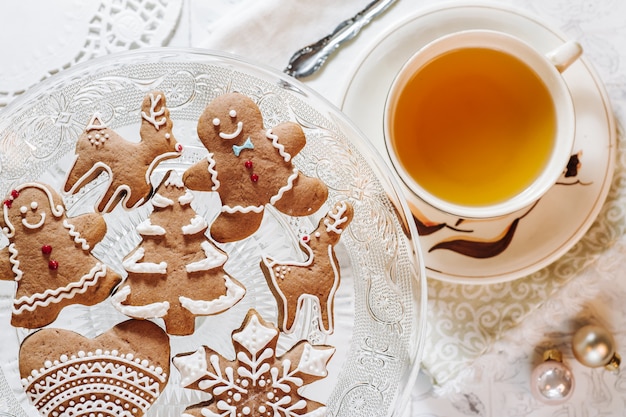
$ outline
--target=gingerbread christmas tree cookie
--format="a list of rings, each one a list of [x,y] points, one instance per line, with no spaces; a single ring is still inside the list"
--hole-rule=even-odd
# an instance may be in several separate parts
[[[136,227],[143,240],[139,246],[125,258],[123,265],[128,273],[128,277],[112,298],[114,306],[122,313],[135,318],[162,318],[165,322],[167,333],[174,335],[188,335],[194,333],[196,316],[217,314],[227,310],[240,301],[245,294],[245,288],[225,271],[223,267],[228,257],[204,235],[209,224],[190,207],[194,195],[183,186],[180,176],[171,170],[165,177],[152,199],[154,210],[146,220]]]

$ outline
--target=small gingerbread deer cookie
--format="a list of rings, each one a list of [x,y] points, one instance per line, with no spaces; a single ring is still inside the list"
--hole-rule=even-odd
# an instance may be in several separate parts
[[[99,114],[95,114],[76,143],[76,160],[68,173],[63,192],[74,194],[105,171],[109,176],[107,189],[97,203],[96,211],[100,213],[111,212],[120,201],[125,209],[135,208],[146,202],[152,191],[150,176],[156,165],[163,160],[178,157],[183,147],[177,142],[172,132],[173,125],[168,112],[164,92],[150,92],[144,99],[142,105],[140,134],[141,140],[137,142],[127,141],[105,124]]]
[[[59,195],[46,185],[38,183],[26,183],[13,190],[3,204],[3,215],[0,221],[3,232],[8,239],[10,245],[0,250],[0,279],[15,280],[17,284],[11,323],[16,327],[35,328],[42,327],[53,322],[64,307],[71,304],[93,305],[106,299],[121,280],[119,276],[90,254],[92,249],[106,234],[106,225],[101,215],[91,213],[71,218],[66,217],[65,210]]]
[[[340,270],[333,247],[339,242],[342,233],[351,222],[354,214],[352,205],[344,200],[336,204],[319,223],[315,231],[309,235],[303,237],[301,243],[301,249],[308,256],[304,262],[275,260],[265,255],[262,260],[261,266],[269,286],[276,299],[278,306],[278,325],[281,331],[292,334],[297,316],[304,300],[308,297],[318,303],[321,317],[321,330],[328,334],[334,332],[333,315],[334,296],[340,283]]]
[[[262,220],[265,205],[269,204],[286,214],[294,216],[303,216],[315,213],[327,199],[328,189],[321,180],[303,175],[293,164],[293,158],[306,145],[306,138],[300,125],[292,122],[281,123],[271,128],[265,128],[263,118],[259,108],[251,99],[241,93],[228,93],[215,98],[205,109],[199,120],[197,130],[200,139],[209,152],[208,157],[188,169],[183,178],[186,186],[193,190],[219,192],[223,209],[210,228],[211,237],[222,243],[240,240],[249,236],[257,230]]]

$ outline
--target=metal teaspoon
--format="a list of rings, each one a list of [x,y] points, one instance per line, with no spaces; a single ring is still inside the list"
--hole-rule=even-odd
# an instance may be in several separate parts
[[[312,44],[306,46],[296,52],[291,58],[284,72],[296,78],[303,78],[311,75],[321,68],[329,56],[345,42],[355,37],[360,31],[365,26],[372,20],[384,12],[395,0],[375,0],[370,3],[362,10],[354,16],[340,23],[332,33]]]

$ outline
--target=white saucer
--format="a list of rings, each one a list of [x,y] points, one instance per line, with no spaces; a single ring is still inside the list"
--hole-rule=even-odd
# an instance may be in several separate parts
[[[428,277],[459,283],[494,283],[508,281],[528,275],[548,265],[563,255],[586,233],[598,214],[608,194],[614,170],[616,147],[616,130],[609,101],[602,83],[587,59],[583,57],[563,73],[573,97],[577,118],[574,154],[581,154],[577,175],[564,177],[531,209],[498,219],[475,221],[465,220],[435,210],[417,197],[404,193],[418,222]],[[479,28],[497,30],[513,34],[536,46],[540,51],[548,52],[567,39],[564,35],[532,17],[516,10],[487,5],[455,4],[424,10],[403,20],[377,39],[359,60],[343,97],[342,109],[363,131],[386,161],[390,164],[383,138],[383,110],[387,91],[397,71],[414,52],[429,41],[453,31]]]

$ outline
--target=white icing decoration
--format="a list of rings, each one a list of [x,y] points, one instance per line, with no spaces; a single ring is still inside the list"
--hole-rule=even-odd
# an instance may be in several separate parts
[[[45,222],[46,217],[46,213],[43,211],[40,215],[40,220],[36,223],[32,223],[28,222],[26,218],[22,218],[22,223],[25,227],[33,230],[41,228]]]
[[[336,208],[336,212],[332,211],[328,213],[328,218],[324,219],[324,223],[327,232],[333,232],[338,234],[342,234],[342,229],[338,226],[340,226],[348,221],[348,217],[343,217],[347,210],[347,205],[345,201],[342,201]]]
[[[173,206],[174,202],[170,199],[165,197],[158,193],[157,193],[152,197],[152,202],[153,206],[160,208],[165,208],[169,206]]]
[[[181,386],[186,387],[197,381],[206,375],[207,364],[206,359],[206,354],[204,348],[200,346],[194,353],[187,355],[174,357],[173,362],[174,364],[180,372],[181,378]]]
[[[285,192],[292,189],[294,181],[297,179],[299,173],[297,168],[294,168],[293,171],[292,175],[288,177],[287,182],[287,184],[280,188],[277,194],[270,198],[270,204],[274,205],[276,202],[280,200]]]
[[[20,209],[20,213],[25,214],[27,213],[28,209],[26,206],[21,206]]]
[[[234,118],[235,117],[237,116],[236,110],[232,109],[229,112],[230,117]]]
[[[113,204],[117,201],[120,194],[122,194],[119,200],[125,209],[135,209],[144,203],[144,198],[141,198],[134,206],[127,208],[125,204],[131,194],[132,191],[128,185],[120,185],[115,190],[108,200],[103,212],[109,212]],[[80,178],[68,192],[68,194],[75,194],[83,180],[93,174],[93,173],[102,169],[108,174],[107,189],[112,184],[113,173],[108,165],[100,161],[98,161]],[[152,163],[146,173],[146,183],[149,183],[149,176],[152,169],[158,162],[156,161],[166,157],[166,155],[178,155],[175,153],[167,153],[162,155],[162,158],[157,158]],[[98,206],[106,196],[102,194],[97,201],[95,205]],[[69,169],[68,174],[68,178],[71,171]]]
[[[272,143],[272,144],[274,148],[278,150],[279,155],[283,158],[285,162],[289,162],[291,158],[291,156],[287,151],[286,153],[285,149],[284,145],[283,145],[278,142],[279,138],[278,136],[272,133],[272,129],[268,129],[266,132],[266,137],[273,142]]]
[[[315,349],[312,345],[307,342],[305,342],[304,348],[299,362],[297,366],[298,370],[306,374],[321,377],[327,377],[327,370],[326,365],[335,352],[335,348],[323,349]]]
[[[143,319],[158,318],[164,317],[167,313],[170,307],[169,302],[165,301],[161,302],[157,302],[141,306],[125,305],[122,303],[127,299],[131,292],[130,286],[125,286],[119,290],[111,297],[111,301],[114,307],[120,312],[130,317]]]
[[[183,235],[193,235],[201,232],[208,227],[208,225],[204,218],[196,214],[196,216],[190,220],[190,224],[181,227]]]
[[[85,250],[89,250],[90,246],[86,240],[80,236],[80,233],[75,230],[75,226],[67,221],[68,220],[64,218],[63,225],[66,229],[68,229],[69,234],[73,239],[75,243],[80,244],[82,249]]]
[[[190,204],[193,201],[194,197],[193,192],[192,194],[190,190],[185,190],[185,194],[184,195],[179,197],[178,200],[179,204],[184,205]]]
[[[87,132],[94,130],[101,130],[107,128],[106,124],[102,121],[101,116],[97,111],[96,113],[94,113],[92,117],[88,123],[85,129]]]
[[[231,214],[236,213],[250,213],[248,212],[260,213],[264,210],[264,206],[251,206],[243,207],[239,205],[232,207],[227,205],[223,205],[221,211],[224,212]]]
[[[212,122],[214,126],[219,126],[220,124],[220,119],[216,117],[216,118],[213,119]]]
[[[226,294],[223,295],[214,300],[207,301],[205,300],[194,300],[180,295],[179,300],[182,306],[195,315],[209,315],[222,312],[233,306],[243,298],[245,294],[245,289],[235,283],[228,275],[224,275],[225,284],[227,289]]]
[[[18,282],[22,279],[23,273],[19,267],[20,263],[18,259],[18,252],[15,246],[15,243],[11,243],[8,247],[8,250],[10,254],[9,260],[12,265],[12,271],[15,275],[15,281]]]
[[[31,202],[30,206],[32,210],[36,210],[38,207],[38,203],[36,201],[32,201],[34,202]]]
[[[219,135],[222,139],[229,140],[233,139],[240,135],[242,131],[243,127],[243,123],[244,122],[240,121],[237,124],[237,128],[231,133],[229,133],[219,132]]]
[[[158,225],[152,225],[150,218],[147,218],[135,227],[137,231],[140,235],[147,236],[162,236],[166,234],[166,230],[162,227]]]
[[[62,216],[65,210],[61,204],[55,206],[51,191],[46,187],[38,183],[25,183],[14,189],[19,192],[26,188],[37,188],[45,193],[48,199],[51,213],[56,217]],[[9,239],[15,236],[15,228],[9,218],[9,207],[5,204],[3,204],[3,212],[4,222],[8,226],[2,230]],[[41,225],[31,225],[22,218],[22,222],[25,226],[32,229],[41,227],[45,218],[45,213],[42,213]]]
[[[96,285],[100,279],[106,275],[106,265],[97,263],[88,273],[82,276],[79,280],[62,287],[54,289],[48,289],[41,293],[36,293],[30,296],[23,296],[14,301],[13,314],[19,315],[25,310],[31,312],[41,306],[46,307],[53,303],[57,303],[65,299],[72,299],[75,295],[85,293],[91,287]]]
[[[160,110],[157,111],[155,110],[161,100],[162,96],[160,94],[155,97],[153,93],[150,93],[150,113],[149,115],[142,111],[141,114],[144,119],[152,124],[157,131],[162,126],[166,124],[167,120],[165,116],[162,115],[165,113],[165,106],[162,106]],[[164,116],[159,119],[156,118],[160,116]]]
[[[167,262],[163,261],[159,263],[145,262],[137,262],[144,258],[145,252],[145,248],[140,247],[123,261],[122,264],[126,271],[134,273],[159,274],[167,274]]]
[[[209,152],[207,156],[208,166],[208,171],[211,176],[211,180],[213,184],[212,189],[212,191],[217,191],[220,186],[220,182],[218,179],[218,173],[216,169],[215,170],[216,162],[214,159],[214,154]]]
[[[144,414],[160,394],[160,386],[167,381],[167,375],[162,368],[151,364],[148,360],[142,360],[131,354],[125,354],[114,351],[103,351],[99,349],[94,352],[80,352],[70,358],[63,354],[59,359],[45,361],[43,368],[32,372],[29,376],[21,380],[27,395],[43,416],[61,415],[66,416],[95,415],[113,415],[123,417],[134,417],[139,409]],[[99,398],[101,393],[115,400]]]
[[[236,341],[252,354],[255,355],[264,348],[272,339],[278,335],[278,331],[272,327],[263,326],[256,315],[252,315],[251,318],[243,329],[237,333],[233,334],[232,339]]]
[[[227,255],[220,251],[213,245],[209,241],[204,241],[201,243],[201,247],[203,250],[205,255],[205,259],[187,264],[186,267],[187,272],[207,271],[220,266],[224,264],[227,259]]]

